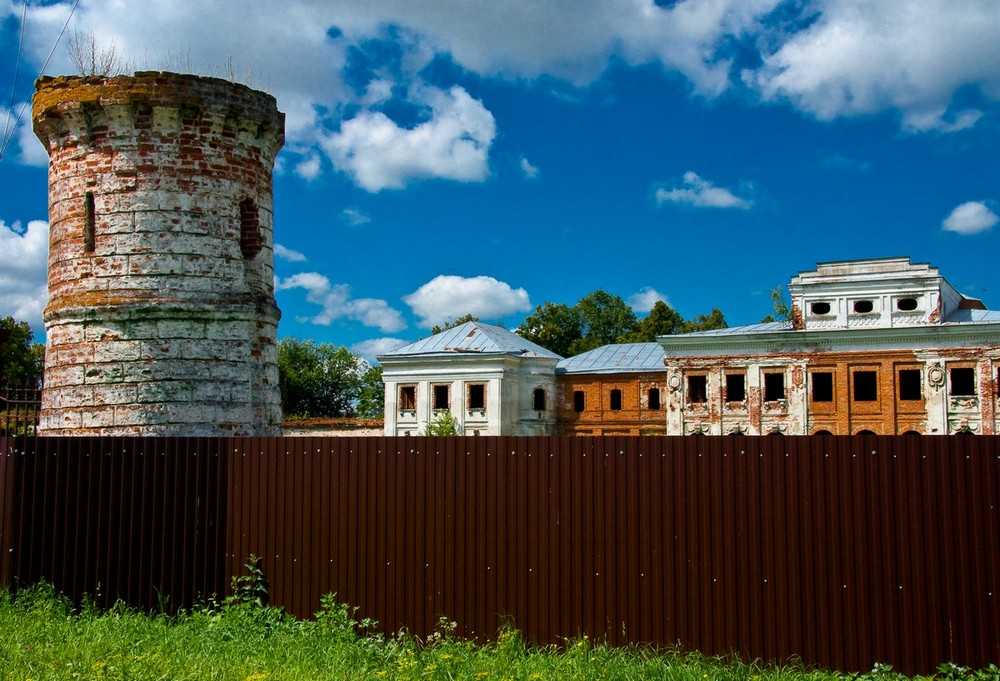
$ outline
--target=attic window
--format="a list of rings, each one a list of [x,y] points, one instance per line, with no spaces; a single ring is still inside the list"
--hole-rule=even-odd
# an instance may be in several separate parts
[[[546,398],[544,389],[540,388],[536,388],[533,392],[533,409],[536,411],[544,411],[546,408]]]
[[[916,298],[902,298],[897,301],[897,309],[901,311],[912,311],[917,309],[918,305]]]
[[[259,216],[257,207],[253,199],[247,198],[240,202],[239,206],[240,220],[240,246],[243,257],[249,260],[254,258],[261,251],[262,241],[259,226]]]
[[[818,315],[826,315],[830,313],[831,309],[830,303],[826,302],[815,302],[811,304],[811,310],[813,314]]]
[[[85,195],[85,221],[83,237],[84,241],[84,249],[85,253],[94,253],[95,249],[96,216],[95,213],[95,200],[93,192],[88,191]]]
[[[610,410],[622,410],[622,394],[620,389],[612,389],[610,392]]]
[[[873,302],[870,300],[859,300],[854,302],[853,307],[854,312],[860,314],[865,314],[873,312]]]

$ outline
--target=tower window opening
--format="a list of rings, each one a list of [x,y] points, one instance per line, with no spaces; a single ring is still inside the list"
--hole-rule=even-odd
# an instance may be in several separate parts
[[[95,200],[93,192],[88,191],[85,195],[85,220],[83,237],[84,241],[84,249],[85,253],[94,253],[96,246],[96,221]]]
[[[811,304],[811,310],[813,314],[818,315],[826,315],[830,313],[831,309],[830,303],[826,302],[815,302]]]
[[[873,302],[870,300],[859,300],[854,302],[853,307],[854,312],[860,314],[864,314],[871,313],[874,308]]]
[[[240,246],[243,256],[247,259],[253,259],[260,252],[262,245],[262,241],[259,224],[259,217],[257,205],[252,199],[248,198],[240,202],[239,206],[240,218]]]
[[[902,298],[897,301],[897,309],[901,311],[913,311],[917,309],[918,305],[916,298],[908,297],[906,298]]]

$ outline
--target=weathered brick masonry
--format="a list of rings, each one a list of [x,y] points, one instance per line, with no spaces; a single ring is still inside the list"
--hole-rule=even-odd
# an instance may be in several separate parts
[[[33,129],[50,154],[49,185],[50,247],[48,281],[50,298],[44,316],[48,339],[41,430],[50,435],[109,434],[172,435],[267,435],[280,433],[281,418],[275,340],[279,312],[273,296],[272,167],[284,139],[284,119],[272,96],[223,80],[157,72],[140,72],[129,78],[64,77],[39,79],[33,102]]]

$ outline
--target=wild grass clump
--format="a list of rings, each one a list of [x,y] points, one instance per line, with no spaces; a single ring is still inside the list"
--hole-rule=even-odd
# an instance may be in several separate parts
[[[81,679],[278,681],[341,679],[472,680],[610,679],[615,680],[658,679],[682,681],[824,681],[838,679],[893,681],[904,678],[883,667],[864,675],[843,675],[791,666],[780,667],[741,663],[680,652],[657,652],[643,648],[613,648],[578,639],[560,648],[527,646],[516,630],[505,630],[494,644],[480,645],[454,637],[454,623],[443,622],[438,632],[423,642],[404,634],[389,637],[376,632],[372,621],[356,621],[354,610],[328,595],[313,621],[296,620],[278,608],[267,606],[252,588],[222,603],[212,603],[175,615],[147,615],[120,605],[102,612],[86,604],[76,609],[50,587],[43,585],[19,592],[16,597],[0,592],[0,680],[9,681]],[[998,678],[996,667],[973,676],[957,667],[937,678]]]

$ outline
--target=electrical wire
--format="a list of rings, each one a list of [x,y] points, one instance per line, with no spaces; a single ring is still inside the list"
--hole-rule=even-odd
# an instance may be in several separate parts
[[[62,28],[44,62],[38,73],[40,77],[45,71],[58,45],[66,31],[73,16],[81,0],[75,0],[70,12]],[[9,142],[21,121],[25,106],[23,104],[19,109],[15,122],[10,135],[4,142],[3,146],[0,149],[0,160],[2,160]]]
[[[25,0],[22,11],[17,52],[13,76],[11,84],[9,100],[3,133],[0,137],[2,141],[0,148],[6,148],[8,136],[8,133],[14,134],[9,125],[13,119],[14,111],[14,101],[16,93],[16,88],[23,49],[24,36],[26,31],[27,19],[28,0]]]

